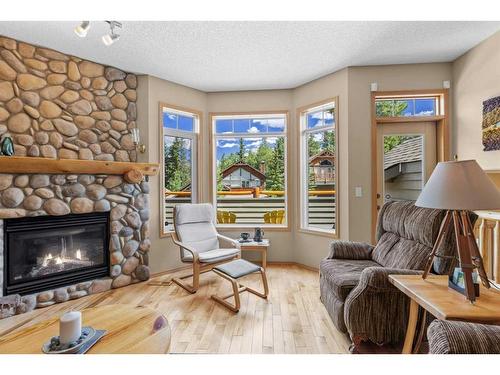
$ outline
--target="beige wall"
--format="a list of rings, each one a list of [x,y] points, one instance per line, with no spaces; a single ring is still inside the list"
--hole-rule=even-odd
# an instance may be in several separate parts
[[[150,76],[139,76],[138,97],[138,126],[140,130],[142,140],[147,146],[147,152],[138,156],[140,162],[160,162],[159,147],[159,102],[196,109],[206,114],[206,106],[207,98],[206,93]],[[183,266],[179,259],[179,249],[173,245],[170,237],[160,238],[160,203],[159,199],[160,183],[159,176],[150,178],[150,185],[151,189],[150,198],[151,215],[150,219],[151,233],[150,267],[153,274]],[[207,158],[203,158],[201,171],[207,171],[208,167]],[[203,173],[202,182],[207,178],[209,174]]]
[[[297,123],[297,109],[329,98],[338,97],[339,120],[338,131],[339,162],[337,166],[339,175],[338,198],[339,226],[341,239],[348,239],[349,231],[348,192],[348,171],[347,167],[349,158],[348,131],[348,93],[347,68],[301,86],[294,90],[294,118]],[[302,232],[298,231],[298,224],[296,221],[294,238],[295,250],[295,261],[312,267],[318,267],[319,261],[328,255],[329,247],[332,237]],[[294,201],[298,203],[294,207],[295,217],[300,218],[300,208],[298,202],[300,202],[299,191],[295,189]],[[298,175],[298,156],[294,162],[293,173],[296,187],[299,187]],[[299,156],[298,128],[294,128],[296,151],[296,155]]]
[[[454,126],[453,141],[453,148],[459,159],[476,159],[483,169],[490,170],[500,170],[500,151],[483,151],[481,127],[482,121],[482,101],[500,95],[500,33],[497,33],[469,51],[455,61],[452,66],[453,80],[453,98],[455,109],[453,119]]]
[[[288,125],[289,137],[288,147],[290,147],[290,157],[288,161],[290,172],[295,164],[295,158],[297,153],[293,151],[297,149],[293,130],[295,126],[295,120],[293,114],[293,90],[266,90],[264,91],[228,92],[208,93],[207,108],[208,112],[241,112],[264,111],[289,111],[289,117]],[[286,231],[278,231],[270,229],[265,229],[266,237],[270,239],[271,243],[268,253],[268,261],[275,261],[292,262],[295,258],[293,253],[294,247],[292,232],[293,233],[294,214],[290,215],[291,222],[290,230]],[[294,172],[289,174],[290,197],[294,197],[294,193],[296,184]],[[224,234],[236,238],[241,231],[224,231]],[[254,258],[253,254],[244,254],[245,257]],[[293,207],[293,198],[290,202]]]
[[[339,117],[339,188],[339,237],[344,240],[370,241],[371,219],[371,193],[370,82],[378,82],[380,91],[442,88],[442,81],[451,79],[451,63],[407,65],[347,68],[291,90],[277,90],[206,93],[152,77],[141,76],[139,82],[138,121],[144,141],[149,145],[147,153],[139,158],[153,162],[159,162],[158,141],[158,101],[200,110],[204,113],[201,147],[202,162],[201,175],[203,201],[209,201],[209,152],[208,115],[212,112],[239,112],[289,110],[288,135],[289,159],[290,231],[267,230],[266,235],[272,243],[268,256],[269,261],[292,261],[314,267],[318,266],[320,260],[326,256],[332,237],[306,233],[298,231],[299,204],[298,180],[299,144],[297,114],[298,108],[334,97],[338,97]],[[152,209],[152,237],[151,268],[154,273],[180,266],[177,249],[172,244],[170,238],[159,238],[159,210]],[[159,207],[159,180],[156,176],[152,181],[151,207]],[[354,189],[357,185],[363,188],[363,198],[354,198]],[[237,237],[239,231],[224,231],[230,236]]]
[[[371,123],[371,100],[370,83],[377,82],[379,91],[428,89],[442,89],[443,81],[451,79],[451,63],[436,63],[434,64],[416,64],[383,66],[351,67],[348,71],[348,89],[349,95],[348,99],[349,137],[348,145],[349,149],[349,193],[348,197],[349,205],[349,230],[348,239],[355,241],[364,241],[369,242],[371,238],[371,135],[370,131]],[[354,197],[354,190],[356,186],[362,186],[363,196],[359,198]]]

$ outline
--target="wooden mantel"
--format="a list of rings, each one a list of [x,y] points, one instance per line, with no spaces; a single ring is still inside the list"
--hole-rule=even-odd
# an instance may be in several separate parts
[[[133,171],[137,176],[152,176],[157,174],[160,166],[156,163],[145,163],[125,162],[107,161],[85,160],[63,159],[55,159],[32,157],[0,156],[0,173],[25,174],[25,173],[34,174],[97,174],[120,175],[126,175]]]

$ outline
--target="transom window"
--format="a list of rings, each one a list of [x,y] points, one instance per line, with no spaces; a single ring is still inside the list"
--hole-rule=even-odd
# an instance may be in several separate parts
[[[196,203],[198,199],[197,178],[197,151],[200,113],[189,110],[174,108],[160,104],[160,122],[162,135],[160,140],[163,153],[162,162],[162,188],[160,192],[161,211],[163,227],[161,229],[161,234],[167,234],[173,230],[172,214],[174,205],[185,203]]]
[[[376,117],[421,117],[441,115],[440,110],[440,97],[430,97],[399,97],[377,98],[375,102]]]
[[[301,142],[301,229],[337,234],[337,227],[338,208],[337,201],[337,162],[338,158],[337,141],[337,116],[336,99],[320,105],[309,107],[300,112]]]
[[[287,210],[286,137],[287,114],[283,113],[271,114],[220,115],[212,116],[213,144],[214,201],[217,209],[217,221],[219,225],[243,227],[269,226],[274,227],[287,225]]]

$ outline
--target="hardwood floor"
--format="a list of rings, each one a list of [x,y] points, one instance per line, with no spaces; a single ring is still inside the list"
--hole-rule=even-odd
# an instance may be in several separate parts
[[[241,310],[235,315],[209,298],[213,293],[224,294],[230,291],[230,284],[211,272],[201,276],[201,287],[196,294],[191,295],[173,283],[167,286],[159,286],[149,285],[162,280],[169,280],[171,275],[154,278],[150,281],[56,305],[6,319],[0,321],[0,336],[21,327],[25,327],[70,310],[102,305],[119,304],[145,305],[160,311],[168,318],[172,331],[171,353],[347,353],[350,342],[346,335],[336,330],[319,299],[319,282],[317,273],[295,265],[276,265],[270,264],[267,268],[270,293],[267,301],[249,293],[242,293],[241,298]],[[251,275],[245,279],[246,284],[260,290],[259,275]]]

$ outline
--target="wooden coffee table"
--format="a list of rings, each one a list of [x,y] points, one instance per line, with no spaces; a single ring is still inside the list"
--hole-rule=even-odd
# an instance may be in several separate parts
[[[389,275],[390,282],[411,299],[408,323],[402,354],[410,354],[417,351],[425,329],[426,312],[430,313],[438,319],[445,320],[455,320],[489,324],[500,324],[500,292],[492,288],[488,289],[481,286],[480,295],[474,304],[470,303],[464,295],[448,287],[448,276],[429,275],[425,280],[419,275]],[[417,325],[419,306],[425,310],[421,323],[415,350],[413,346]]]
[[[106,335],[93,346],[87,353],[92,354],[161,354],[168,353],[171,337],[171,331],[166,318],[160,313],[150,308],[116,304],[82,310],[82,321],[84,326],[91,326],[96,329],[103,329],[107,331]],[[52,337],[59,334],[59,316],[52,319],[21,329],[0,338],[0,354],[42,354],[41,346]]]

